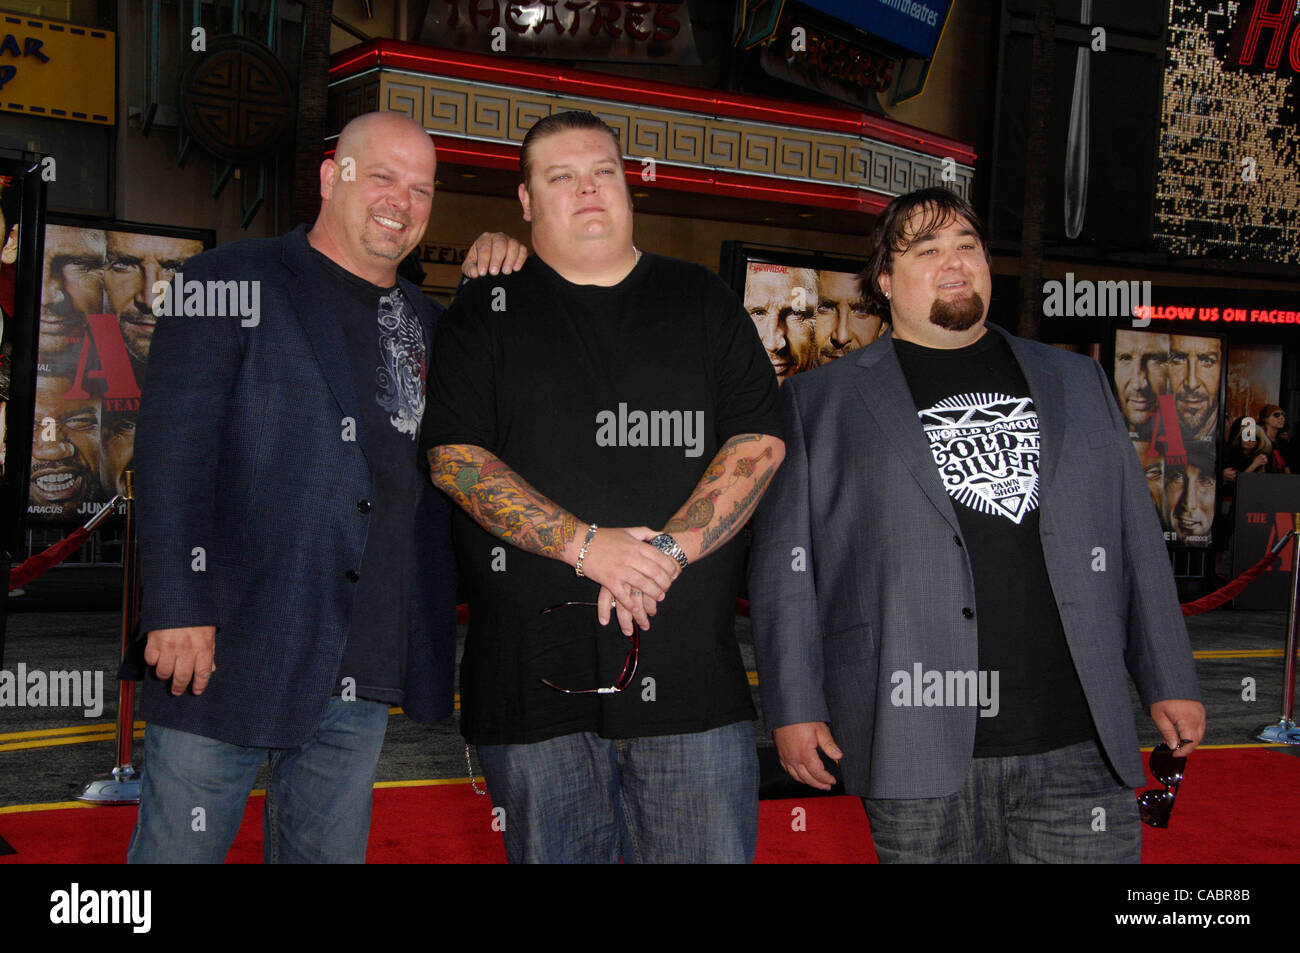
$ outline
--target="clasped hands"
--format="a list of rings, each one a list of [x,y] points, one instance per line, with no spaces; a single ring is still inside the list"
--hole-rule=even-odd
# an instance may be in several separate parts
[[[660,534],[655,530],[643,526],[620,528],[598,528],[592,538],[583,561],[583,575],[601,585],[597,601],[597,615],[602,626],[609,623],[612,609],[616,613],[620,628],[625,635],[632,636],[634,624],[642,630],[650,628],[649,618],[657,613],[657,606],[682,570],[677,561],[647,542]]]

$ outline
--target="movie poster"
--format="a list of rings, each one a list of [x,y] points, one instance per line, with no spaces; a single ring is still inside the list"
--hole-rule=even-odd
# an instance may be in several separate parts
[[[132,464],[136,420],[145,366],[156,321],[151,306],[156,282],[169,282],[185,261],[208,246],[200,233],[171,230],[167,232],[48,223],[45,233],[33,439],[27,513],[30,520],[52,522],[83,522],[124,487],[122,475]]]
[[[754,321],[761,340],[780,384],[795,374],[826,363],[875,341],[889,325],[869,310],[863,298],[856,273],[751,261],[746,266],[743,301],[745,309]]]
[[[1283,349],[1280,345],[1254,345],[1244,346],[1233,344],[1229,348],[1224,420],[1228,423],[1246,416],[1256,418],[1263,407],[1269,404],[1280,404]]]
[[[36,330],[40,273],[40,243],[46,187],[38,168],[31,161],[0,157],[0,542],[9,556],[13,556],[21,538],[27,491],[25,464],[29,457],[25,422],[29,419],[35,360]]]
[[[1116,395],[1162,522],[1166,540],[1195,549],[1212,547],[1222,420],[1220,403],[1223,386],[1223,341],[1218,338],[1121,329],[1115,332],[1113,379]]]
[[[20,185],[11,174],[0,174],[0,480],[5,472],[6,454],[7,415],[11,389],[14,358],[14,339],[16,330],[16,301],[20,223],[22,214],[22,194]]]

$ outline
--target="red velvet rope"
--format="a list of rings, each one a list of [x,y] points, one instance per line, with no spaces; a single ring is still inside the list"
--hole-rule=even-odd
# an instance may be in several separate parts
[[[51,546],[41,553],[33,555],[20,565],[10,570],[9,577],[9,591],[14,590],[37,578],[49,569],[61,562],[83,545],[89,534],[85,527],[78,527],[70,535]]]
[[[1191,602],[1181,604],[1181,610],[1185,617],[1199,614],[1221,606],[1241,592],[1246,585],[1266,570],[1269,565],[1277,556],[1269,551],[1259,560],[1242,574],[1214,592]]]

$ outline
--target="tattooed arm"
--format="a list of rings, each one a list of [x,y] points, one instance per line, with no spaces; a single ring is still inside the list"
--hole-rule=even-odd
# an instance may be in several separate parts
[[[587,529],[575,516],[537,491],[498,457],[481,447],[466,444],[432,447],[428,453],[432,481],[485,530],[526,551],[576,565]],[[647,527],[601,528],[594,534],[583,563],[584,574],[613,594],[621,605],[632,605],[630,619],[619,616],[625,632],[629,632],[632,618],[644,629],[649,627],[648,616],[654,614],[657,601],[662,599],[680,570],[675,560],[644,542],[658,534]],[[602,623],[608,619],[608,606],[604,607]]]
[[[740,530],[753,512],[784,457],[784,442],[774,436],[759,434],[740,434],[726,441],[710,463],[691,496],[663,529],[676,539],[691,563],[722,547]]]

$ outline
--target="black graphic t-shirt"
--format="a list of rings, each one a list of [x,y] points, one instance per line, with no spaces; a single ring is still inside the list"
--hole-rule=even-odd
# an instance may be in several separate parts
[[[354,387],[361,415],[356,427],[363,436],[373,480],[373,492],[367,500],[356,502],[370,522],[356,585],[351,626],[335,692],[355,691],[355,697],[401,705],[404,695],[405,667],[413,538],[412,534],[420,474],[413,462],[416,436],[424,408],[427,347],[419,317],[398,287],[383,288],[356,277],[313,249],[322,282],[330,285],[353,369]]]
[[[981,757],[1039,753],[1089,739],[1094,733],[1086,700],[1073,665],[1043,557],[1039,530],[1038,487],[1040,441],[1038,416],[1024,376],[1003,336],[990,331],[970,346],[951,350],[931,349],[894,338],[894,344],[937,467],[960,524],[974,575],[981,672],[999,672],[999,711],[995,716],[977,718],[975,755]]]

